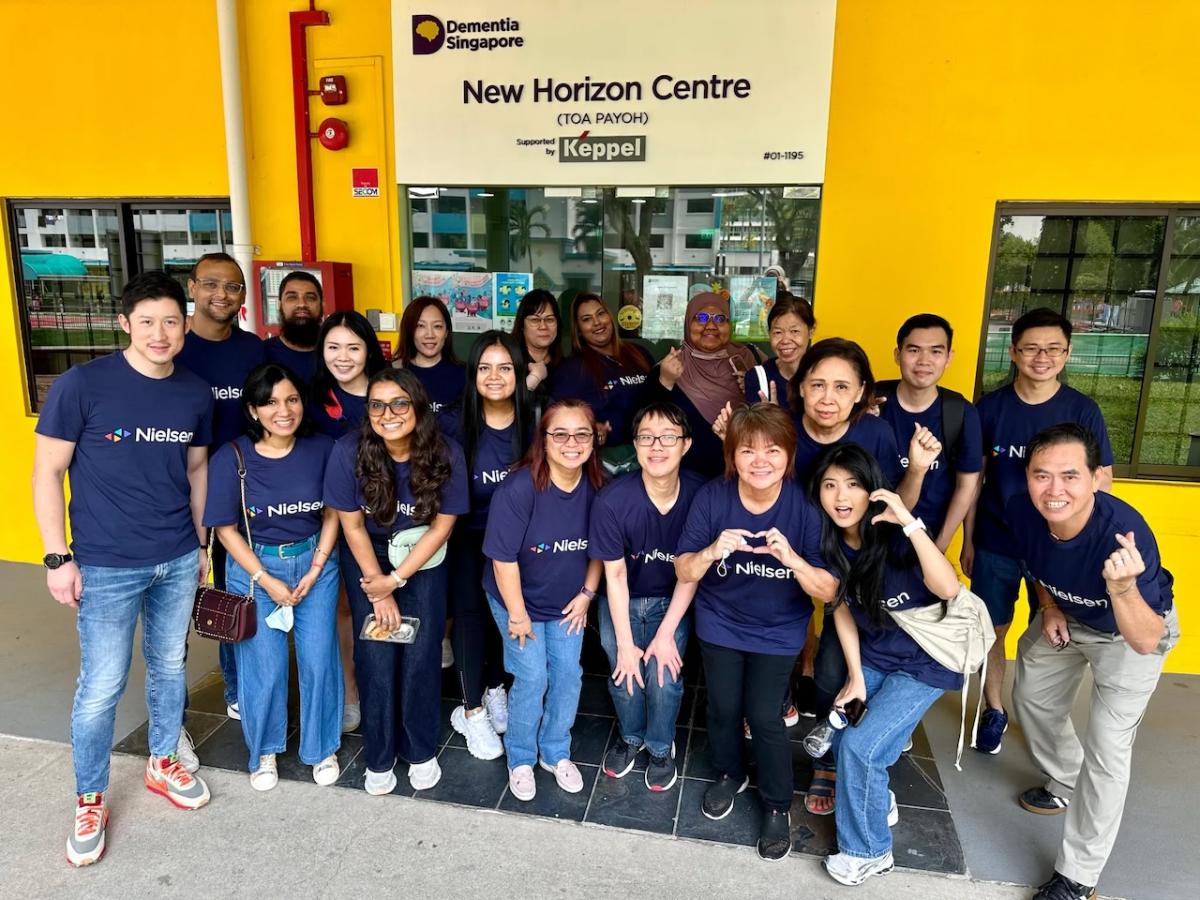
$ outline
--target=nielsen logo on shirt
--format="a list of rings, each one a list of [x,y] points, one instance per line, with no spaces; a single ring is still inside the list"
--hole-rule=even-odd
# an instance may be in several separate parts
[[[106,440],[113,443],[118,443],[132,436],[136,442],[163,443],[191,443],[195,432],[172,429],[139,428],[132,432],[123,428],[117,428],[104,435]]]
[[[937,470],[940,466],[940,461],[941,457],[940,456],[929,466],[929,471]],[[907,469],[909,465],[909,459],[906,457],[901,457],[900,461],[903,468]]]
[[[1039,583],[1043,585],[1051,595],[1065,602],[1090,608],[1109,608],[1110,604],[1107,597],[1099,600],[1095,600],[1058,589],[1057,587],[1047,583],[1043,579],[1038,579]]]
[[[793,576],[793,571],[785,567],[771,567],[760,563],[746,562],[737,562],[734,569],[735,574],[748,575],[772,579],[786,579]]]
[[[902,608],[904,604],[910,600],[910,595],[906,592],[902,591],[899,595],[889,598],[883,602],[888,609]]]
[[[235,386],[226,386],[220,387],[216,386],[212,386],[212,392],[214,399],[220,400],[233,399],[240,399],[242,395],[242,388]]]
[[[267,511],[268,518],[275,516],[283,516],[320,511],[325,507],[322,501],[302,501],[300,502],[288,503],[272,505],[268,506]]]
[[[659,561],[673,564],[676,558],[674,554],[667,553],[655,547],[654,549],[630,554],[630,559],[637,562],[639,558],[645,563],[649,563]]]
[[[402,502],[398,500],[396,505],[397,513],[401,515],[411,517],[415,512],[415,505]],[[359,507],[365,515],[372,515],[372,510],[368,507],[364,505]]]
[[[558,552],[573,552],[587,549],[588,543],[588,539],[570,539],[554,541],[552,545],[544,542],[532,546],[528,549],[533,553],[538,554],[549,552],[553,553]]]
[[[481,480],[485,484],[496,484],[504,481],[509,473],[508,468],[496,469],[476,473],[475,480]]]
[[[609,391],[613,390],[616,386],[636,386],[642,384],[646,381],[647,376],[643,374],[637,375],[625,376],[609,379],[604,388]]]
[[[995,445],[992,449],[992,456],[1006,456],[1013,458],[1023,459],[1025,455],[1025,445],[1018,446],[1010,445],[1006,448],[1000,445]]]

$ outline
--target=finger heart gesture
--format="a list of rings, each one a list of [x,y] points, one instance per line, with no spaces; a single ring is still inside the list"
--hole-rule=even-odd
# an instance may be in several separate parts
[[[1119,592],[1127,590],[1146,569],[1144,561],[1136,546],[1134,533],[1130,532],[1124,535],[1116,534],[1118,548],[1104,561],[1103,576],[1110,587],[1116,586]]]

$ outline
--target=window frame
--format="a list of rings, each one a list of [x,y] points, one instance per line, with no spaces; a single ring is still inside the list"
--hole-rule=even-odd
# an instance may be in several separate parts
[[[1116,463],[1113,467],[1114,477],[1142,480],[1200,482],[1200,466],[1149,464],[1139,463],[1153,380],[1154,363],[1161,340],[1160,318],[1164,292],[1169,276],[1168,271],[1177,218],[1200,216],[1200,204],[1179,202],[1175,203],[1034,202],[1002,201],[996,204],[993,217],[973,395],[978,399],[982,394],[991,306],[1001,232],[1001,219],[1010,216],[1166,217],[1166,222],[1151,314],[1151,327],[1146,348],[1146,363],[1142,374],[1129,463]]]

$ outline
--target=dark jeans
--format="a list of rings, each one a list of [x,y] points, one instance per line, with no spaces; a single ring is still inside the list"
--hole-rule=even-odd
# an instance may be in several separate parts
[[[441,648],[446,618],[447,564],[416,573],[394,595],[402,615],[421,619],[414,644],[403,644],[366,640],[357,637],[372,606],[360,587],[361,570],[344,538],[339,549],[344,583],[350,606],[355,637],[354,658],[360,698],[365,765],[371,772],[387,772],[394,767],[397,756],[411,764],[426,762],[437,754],[440,726]],[[386,543],[378,542],[374,549],[383,572],[392,571],[387,558]]]
[[[814,677],[817,705],[816,714],[819,720],[824,717],[832,706],[835,698],[845,685],[848,675],[848,670],[843,651],[834,623],[832,611],[826,606],[823,625],[814,661]]]
[[[786,729],[780,716],[779,699],[787,687],[796,656],[753,653],[718,646],[700,639],[700,645],[708,693],[707,722],[713,762],[717,771],[740,782],[745,777],[743,718],[749,723],[753,736],[753,749],[757,761],[759,790],[765,806],[780,811],[790,809],[794,788],[792,756]]]
[[[224,683],[224,700],[227,706],[238,703],[238,684],[236,660],[233,643],[219,642],[218,657]],[[228,552],[220,540],[214,537],[212,549],[212,575],[214,587],[219,590],[226,590],[226,571]],[[260,602],[269,602],[269,598],[260,597]]]
[[[503,648],[500,635],[490,612],[482,582],[485,565],[491,565],[482,552],[484,531],[460,526],[453,532],[448,545],[449,589],[450,614],[454,620],[452,639],[456,668],[459,675],[464,704],[468,710],[481,707],[484,690],[504,685]]]

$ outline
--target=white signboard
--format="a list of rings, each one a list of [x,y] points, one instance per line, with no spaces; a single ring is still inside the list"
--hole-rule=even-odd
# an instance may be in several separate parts
[[[823,183],[836,0],[746,0],[701,4],[690,0],[606,0],[602,4],[522,0],[393,0],[393,62],[397,181],[402,184],[491,185],[819,184]]]

